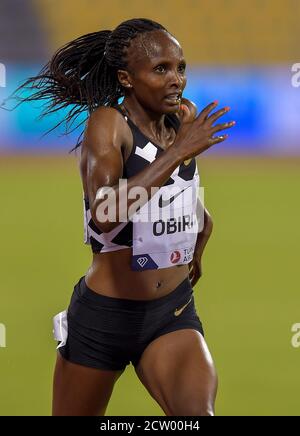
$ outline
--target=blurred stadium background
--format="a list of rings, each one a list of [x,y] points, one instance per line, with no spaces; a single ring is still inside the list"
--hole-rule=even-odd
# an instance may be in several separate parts
[[[135,17],[147,17],[162,23],[180,41],[188,62],[188,84],[185,95],[197,103],[199,110],[214,99],[233,108],[227,118],[238,121],[227,142],[217,145],[198,160],[207,206],[213,216],[215,227],[203,261],[204,275],[195,288],[195,297],[199,314],[204,323],[206,338],[216,363],[220,380],[216,409],[217,415],[299,415],[300,350],[291,346],[291,326],[300,321],[299,270],[299,179],[300,89],[292,84],[292,64],[299,63],[300,5],[299,0],[201,0],[129,1],[73,0],[0,0],[0,101],[8,97],[21,81],[38,72],[58,47],[82,34],[114,27],[124,20]],[[0,219],[1,239],[0,321],[6,328],[6,347],[0,342],[0,415],[47,415],[51,413],[52,372],[55,360],[55,343],[52,337],[52,316],[66,307],[75,283],[87,270],[91,257],[89,248],[83,245],[82,189],[75,155],[67,152],[75,144],[80,130],[64,138],[59,130],[40,138],[60,117],[48,117],[39,122],[40,105],[23,104],[12,112],[0,110],[0,188],[2,203]],[[132,368],[128,368],[116,385],[106,415],[162,415],[161,410],[139,382]]]

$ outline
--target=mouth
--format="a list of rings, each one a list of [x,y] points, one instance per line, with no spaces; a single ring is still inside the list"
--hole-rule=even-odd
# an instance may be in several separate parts
[[[170,93],[172,94],[168,94],[164,99],[173,104],[179,104],[181,100],[182,94],[183,93]]]

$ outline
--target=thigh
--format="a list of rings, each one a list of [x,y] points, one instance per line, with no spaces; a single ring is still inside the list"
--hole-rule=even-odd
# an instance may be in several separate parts
[[[102,370],[83,366],[65,360],[58,351],[54,374],[53,387],[53,416],[91,416],[104,415],[115,383],[123,371]]]
[[[201,416],[214,414],[214,404],[217,388],[217,377],[213,362],[210,353],[203,337],[198,331],[191,329],[182,329],[165,334],[157,338],[146,347],[136,368],[136,373],[148,391],[159,404],[167,415],[176,416]]]

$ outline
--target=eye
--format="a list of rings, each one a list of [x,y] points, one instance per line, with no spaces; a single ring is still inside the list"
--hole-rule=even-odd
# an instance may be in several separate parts
[[[186,64],[184,63],[180,64],[178,67],[178,71],[183,74],[185,72],[186,68]]]
[[[154,68],[155,71],[160,73],[164,73],[166,69],[164,65],[159,65]]]

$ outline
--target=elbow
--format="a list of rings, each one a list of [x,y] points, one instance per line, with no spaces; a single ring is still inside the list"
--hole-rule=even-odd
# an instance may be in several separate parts
[[[103,233],[108,233],[112,231],[117,225],[116,223],[112,223],[108,221],[107,222],[99,223],[96,221],[95,223],[97,227]]]
[[[93,208],[92,210],[91,208],[91,213],[92,219],[97,228],[103,233],[108,233],[114,229],[118,224],[118,223],[114,217],[110,217],[106,215],[101,213],[101,208]]]

